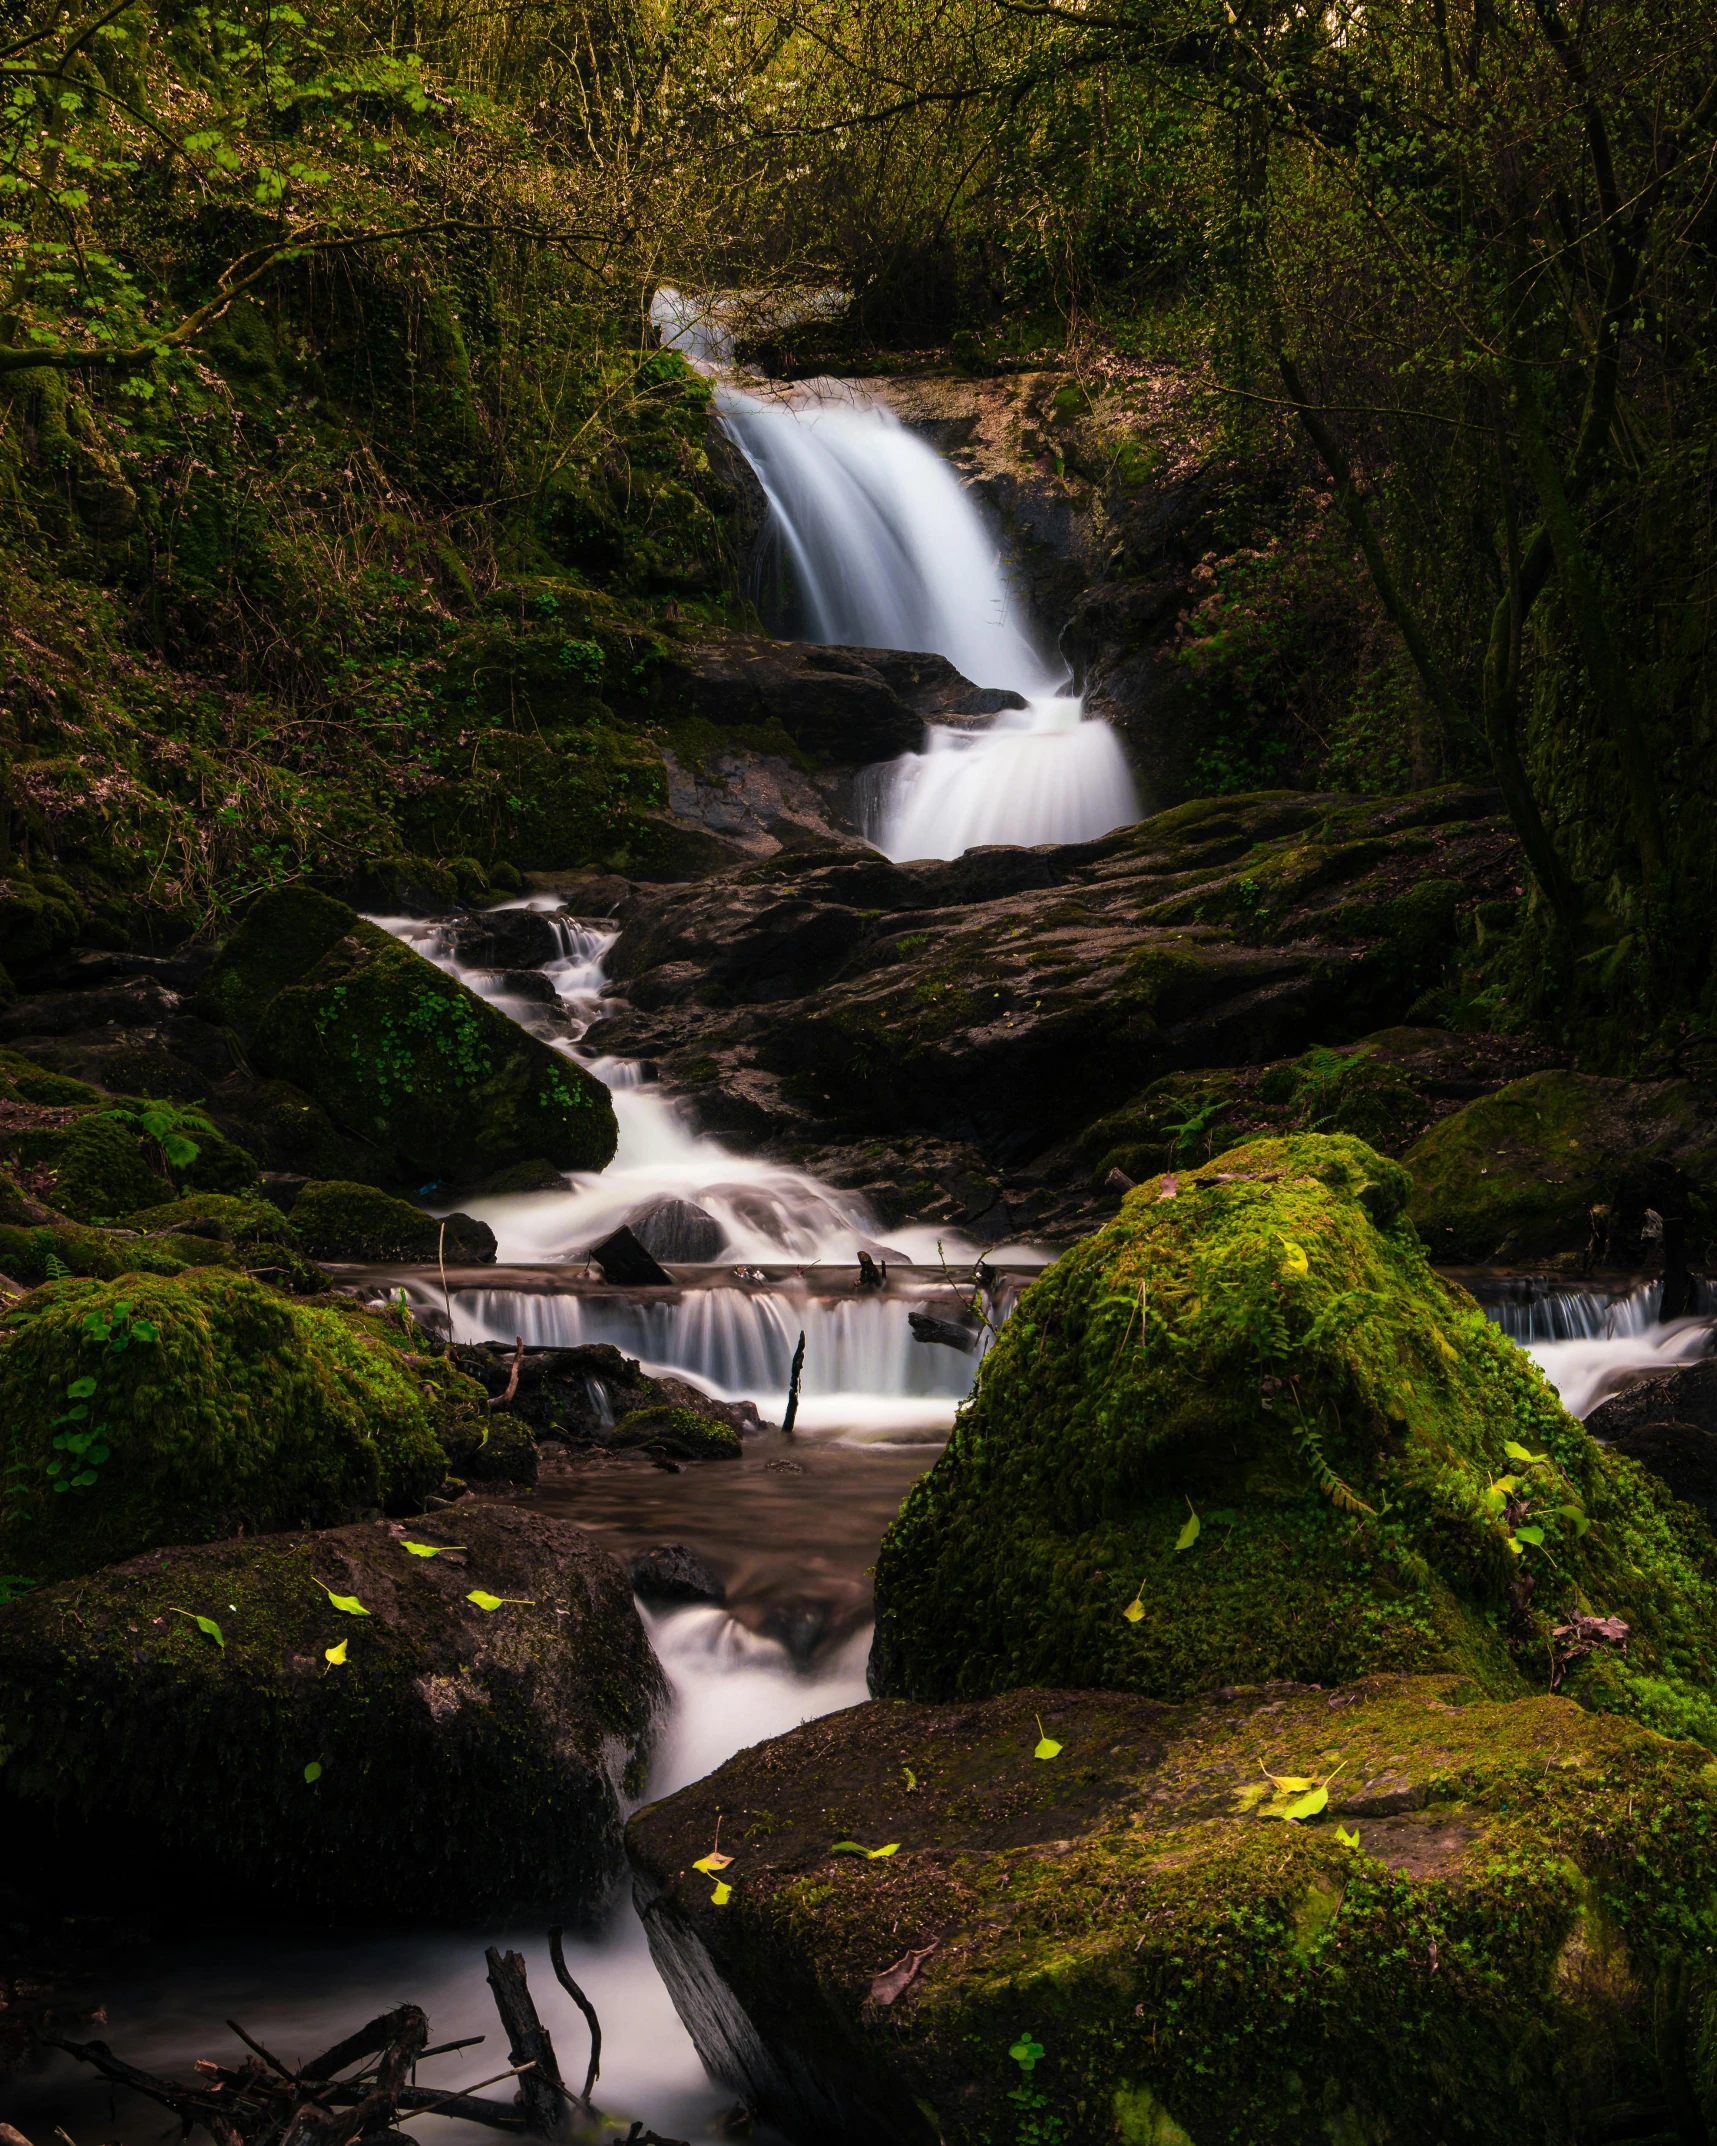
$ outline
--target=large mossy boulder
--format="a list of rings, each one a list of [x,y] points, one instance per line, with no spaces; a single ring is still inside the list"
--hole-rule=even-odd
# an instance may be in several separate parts
[[[163,1550],[0,1606],[0,1821],[62,1903],[75,1893],[167,1904],[224,1899],[318,1914],[442,1923],[536,1911],[589,1916],[619,1875],[622,1796],[638,1792],[644,1748],[665,1691],[620,1565],[568,1522],[499,1505],[465,1505],[456,1525],[357,1523],[336,1530]],[[407,1551],[405,1540],[461,1547],[430,1558]]]
[[[601,1169],[612,1157],[617,1137],[613,1110],[604,1086],[410,948],[330,898],[295,888],[263,898],[222,951],[203,986],[204,1001],[250,1031],[254,1059],[264,1071],[310,1094],[346,1130],[386,1154],[406,1181],[476,1179],[522,1161],[544,1158],[560,1169]]]
[[[1461,1670],[1499,1697],[1545,1688],[1556,1657],[1555,1629],[1577,1611],[1626,1620],[1628,1652],[1596,1651],[1566,1669],[1566,1687],[1666,1730],[1717,1740],[1717,1580],[1706,1523],[1631,1462],[1603,1450],[1561,1406],[1534,1363],[1433,1269],[1406,1213],[1407,1173],[1350,1137],[1308,1135],[1238,1147],[1199,1171],[1150,1180],[1128,1195],[1115,1222],[1066,1253],[1024,1296],[987,1355],[944,1454],[909,1494],[879,1553],[873,1689],[915,1699],[986,1695],[1031,1682],[1098,1686],[1174,1700],[1235,1682],[1287,1678],[1333,1684],[1380,1671]]]
[[[1717,1098],[1680,1080],[1633,1082],[1557,1070],[1535,1074],[1482,1097],[1432,1125],[1402,1158],[1414,1178],[1411,1212],[1433,1255],[1443,1262],[1516,1261],[1596,1251],[1624,1260],[1639,1258],[1646,1208],[1688,1197],[1717,1190]]]
[[[8,1312],[9,1337],[0,1342],[0,1439],[4,1439],[5,1503],[0,1522],[0,1566],[40,1579],[87,1571],[156,1545],[335,1522],[378,1507],[415,1511],[446,1473],[434,1426],[443,1398],[385,1337],[381,1322],[339,1308],[293,1304],[245,1274],[214,1266],[168,1279],[134,1272],[114,1281],[62,1279],[37,1290]]]
[[[1337,1691],[1286,1685],[1231,1689],[1181,1709],[1107,1692],[1039,1690],[945,1708],[873,1701],[758,1746],[633,1820],[627,1839],[653,1953],[708,2068],[799,2146],[1431,2146],[1703,2139],[1717,2119],[1717,1770],[1708,1751],[1551,1698],[1486,1703],[1465,1679],[1379,1678]],[[720,1822],[721,1882],[698,1869]]]
[[[353,1262],[429,1261],[439,1255],[456,1264],[488,1264],[496,1258],[497,1240],[488,1226],[463,1213],[438,1219],[396,1197],[363,1184],[333,1181],[306,1184],[292,1208],[299,1240],[313,1258]]]

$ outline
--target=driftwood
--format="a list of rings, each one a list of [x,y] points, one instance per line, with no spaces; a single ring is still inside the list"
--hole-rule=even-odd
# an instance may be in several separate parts
[[[486,1405],[491,1408],[508,1406],[516,1397],[524,1348],[522,1335],[515,1338],[515,1351],[511,1364],[508,1382],[502,1393],[488,1397]]]
[[[424,2059],[477,2045],[482,2035],[430,2046],[428,2019],[419,2007],[407,2003],[380,2015],[307,2063],[293,2067],[232,2020],[225,2023],[251,2053],[236,2068],[199,2058],[191,2083],[153,2075],[116,2057],[105,2042],[49,2042],[107,2079],[155,2101],[178,2118],[186,2135],[198,2127],[218,2146],[422,2146],[422,2138],[398,2127],[419,2115],[441,2115],[554,2146],[595,2140],[604,2122],[590,2100],[600,2066],[601,2028],[594,2008],[566,1968],[559,1928],[549,1934],[555,1976],[590,2025],[591,2051],[583,2091],[575,2094],[562,2078],[553,2040],[530,1995],[523,1956],[490,1947],[485,1954],[489,1982],[509,2045],[508,2067],[455,2090],[416,2086],[415,2067]],[[611,2133],[606,2146],[683,2146],[638,2122],[623,2136]],[[512,2102],[479,2099],[479,2091],[508,2079],[519,2082]]]
[[[981,1333],[975,1327],[922,1312],[910,1312],[909,1323],[915,1341],[945,1345],[970,1354],[978,1345]]]
[[[807,1335],[801,1330],[791,1365],[789,1386],[782,1428],[785,1435],[793,1435],[799,1404]]]

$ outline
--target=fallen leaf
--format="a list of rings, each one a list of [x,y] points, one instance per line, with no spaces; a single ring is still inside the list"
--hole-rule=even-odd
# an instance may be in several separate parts
[[[324,1583],[318,1580],[316,1584],[321,1585],[332,1606],[347,1614],[358,1616],[367,1616],[371,1614],[356,1596],[336,1594]]]
[[[850,1840],[833,1843],[831,1853],[849,1853],[872,1859],[892,1857],[898,1850],[900,1843],[892,1843],[872,1849]]]
[[[919,1785],[916,1775],[910,1766],[903,1766],[907,1792],[916,1792]]]
[[[1309,1274],[1309,1261],[1306,1253],[1300,1245],[1282,1236],[1281,1241],[1284,1246],[1284,1264],[1288,1271],[1298,1276],[1303,1277]]]
[[[348,1642],[343,1640],[336,1645],[325,1649],[325,1660],[331,1665],[344,1665],[348,1657]]]
[[[200,1632],[224,1651],[224,1638],[221,1628],[216,1621],[209,1617],[171,1606],[171,1613],[185,1617],[194,1623]]]
[[[1158,1203],[1169,1201],[1177,1197],[1179,1190],[1179,1177],[1172,1173],[1162,1177],[1158,1197]]]
[[[713,1876],[721,1870],[731,1865],[733,1858],[713,1849],[709,1854],[695,1862],[692,1867],[702,1873]]]
[[[870,1983],[869,2000],[880,2007],[890,2006],[909,1987],[918,1974],[923,1964],[937,1948],[939,1941],[933,1940],[929,1945],[909,1952],[893,1965],[879,1973]]]
[[[323,1771],[323,1767],[320,1761],[312,1760],[303,1768],[303,1779],[308,1784],[313,1784],[321,1778]]]
[[[1201,1522],[1196,1510],[1191,1507],[1189,1498],[1189,1518],[1180,1531],[1175,1547],[1177,1553],[1187,1551],[1196,1543],[1201,1531]]]
[[[469,1592],[465,1599],[486,1612],[492,1612],[507,1602],[531,1607],[535,1598],[501,1598],[481,1589],[476,1589]]]
[[[728,1882],[717,1879],[710,1897],[711,1904],[719,1906],[727,1903],[731,1897],[732,1887]]]
[[[1143,1619],[1145,1612],[1141,1596],[1137,1596],[1122,1610],[1121,1615],[1129,1622],[1135,1624]]]
[[[1343,1846],[1357,1850],[1361,1844],[1357,1828],[1351,1832],[1338,1824],[1335,1830],[1335,1839]]]
[[[401,1546],[411,1555],[422,1558],[432,1558],[448,1551],[464,1551],[468,1546],[460,1545],[436,1546],[409,1539],[404,1539]]]
[[[1039,1760],[1049,1760],[1059,1754],[1063,1748],[1060,1743],[1048,1737],[1044,1732],[1040,1717],[1035,1717],[1040,1734],[1040,1739],[1034,1750],[1034,1757]]]
[[[1300,1822],[1323,1811],[1328,1804],[1327,1788],[1320,1785],[1295,1798],[1282,1813],[1283,1818],[1291,1822]]]

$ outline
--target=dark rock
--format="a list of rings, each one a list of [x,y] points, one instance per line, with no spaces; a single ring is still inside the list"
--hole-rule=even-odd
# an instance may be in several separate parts
[[[681,1410],[744,1436],[763,1427],[754,1403],[717,1401],[678,1377],[650,1378],[637,1362],[606,1343],[571,1348],[526,1350],[522,1359],[511,1412],[530,1425],[537,1437],[583,1446],[607,1446],[615,1443],[620,1424],[631,1416],[635,1432],[646,1411]],[[502,1393],[511,1379],[513,1348],[500,1343],[455,1347],[453,1361],[493,1396]],[[647,1443],[649,1432],[638,1437],[629,1432],[620,1443]]]
[[[915,1311],[908,1314],[913,1340],[923,1343],[943,1345],[967,1353],[975,1351],[980,1339],[980,1329],[975,1326]]]
[[[628,1226],[636,1241],[654,1258],[663,1262],[704,1263],[718,1259],[727,1240],[722,1224],[705,1209],[689,1201],[674,1199],[659,1202],[629,1218]]]
[[[423,1519],[167,1550],[13,1601],[0,1612],[0,1701],[8,1731],[0,1803],[9,1837],[30,1839],[65,1911],[71,1892],[172,1901],[228,1891],[290,1912],[444,1922],[536,1913],[591,1918],[609,1893],[620,1864],[622,1783],[634,1784],[665,1689],[620,1565],[571,1523],[491,1501],[464,1501],[454,1527]],[[404,1534],[462,1548],[434,1559],[406,1555]],[[331,1608],[329,1591],[361,1601],[363,1618]],[[187,1608],[221,1626],[222,1646],[198,1630]],[[489,1612],[467,1599],[478,1588],[503,1601]],[[350,1656],[331,1669],[325,1653],[343,1641]]]
[[[629,1227],[623,1225],[589,1251],[588,1258],[599,1267],[604,1277],[611,1285],[627,1287],[650,1286],[672,1286],[672,1280]]]
[[[280,1209],[283,1214],[290,1216],[299,1194],[311,1180],[306,1177],[289,1173],[264,1171],[262,1175],[260,1190],[262,1195]]]
[[[1675,1423],[1717,1436],[1717,1358],[1705,1357],[1673,1371],[1636,1381],[1601,1404],[1585,1418],[1587,1429],[1596,1437],[1616,1444],[1654,1425]]]
[[[23,1037],[81,1036],[105,1028],[140,1028],[159,1024],[178,1012],[182,998],[153,977],[143,977],[88,989],[31,994],[17,999],[0,1014],[0,1042],[11,1043]]]
[[[314,1181],[301,1186],[292,1208],[292,1219],[304,1249],[312,1259],[341,1262],[428,1262],[440,1256],[446,1263],[464,1266],[494,1263],[498,1242],[487,1224],[460,1212],[437,1218],[375,1187],[346,1182]]]
[[[808,1664],[826,1649],[851,1635],[868,1617],[868,1603],[861,1606],[850,1601],[807,1591],[773,1599],[766,1608],[759,1627],[763,1634],[778,1641],[798,1664]]]
[[[562,950],[559,936],[548,915],[532,908],[495,910],[457,921],[451,933],[452,952],[463,965],[500,970],[536,970],[559,958]]]
[[[725,1584],[699,1554],[681,1544],[669,1544],[636,1553],[631,1560],[630,1572],[634,1593],[651,1600],[722,1603],[725,1599]]]
[[[826,761],[855,764],[883,760],[917,748],[923,739],[923,719],[882,676],[866,651],[837,650],[734,634],[698,646],[683,655],[684,668],[669,688],[676,710],[718,725],[759,728],[775,723],[804,751]]]
[[[552,980],[535,969],[470,969],[463,972],[462,981],[485,997],[492,995],[530,1005],[557,1007],[561,1002]]]

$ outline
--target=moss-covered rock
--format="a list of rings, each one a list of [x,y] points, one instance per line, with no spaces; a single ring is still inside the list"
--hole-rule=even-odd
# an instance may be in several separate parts
[[[225,1234],[226,1240],[244,1251],[264,1243],[298,1244],[297,1224],[268,1199],[207,1192],[196,1192],[122,1218],[126,1228],[143,1233],[180,1230],[195,1223]]]
[[[685,1406],[655,1405],[630,1410],[618,1420],[605,1443],[615,1447],[654,1445],[677,1457],[706,1459],[739,1457],[743,1448],[740,1434],[731,1424],[713,1419]]]
[[[85,1113],[66,1126],[24,1132],[16,1144],[20,1156],[33,1170],[62,1210],[80,1220],[108,1219],[164,1201],[174,1190],[154,1167],[130,1114],[103,1109]]]
[[[538,1452],[529,1425],[506,1407],[490,1407],[485,1403],[458,1402],[445,1409],[437,1423],[437,1434],[453,1474],[463,1482],[534,1484],[538,1478]]]
[[[222,1267],[165,1279],[133,1273],[118,1281],[58,1280],[27,1297],[9,1316],[12,1337],[0,1343],[0,1420],[5,1436],[6,1502],[0,1525],[0,1561],[39,1578],[86,1571],[153,1545],[330,1522],[382,1505],[409,1512],[440,1481],[446,1464],[432,1427],[438,1406],[375,1323],[354,1312],[291,1304],[256,1280]]]
[[[1575,1609],[1623,1617],[1632,1630],[1626,1658],[1587,1659],[1567,1679],[1666,1731],[1717,1740],[1717,1594],[1706,1525],[1630,1462],[1603,1451],[1559,1404],[1534,1363],[1433,1269],[1406,1215],[1407,1173],[1348,1136],[1302,1136],[1237,1148],[1199,1171],[1149,1181],[1128,1195],[1115,1222],[1066,1254],[1026,1293],[989,1353],[943,1456],[909,1494],[878,1555],[874,1688],[921,1699],[987,1694],[1029,1682],[1085,1684],[1175,1700],[1226,1683],[1288,1677],[1331,1684],[1379,1671],[1459,1669],[1499,1696],[1543,1688],[1552,1668],[1552,1628]]]
[[[1463,1679],[1380,1677],[1338,1692],[1290,1685],[1237,1688],[1183,1709],[1101,1692],[1036,1690],[956,1708],[876,1703],[829,1716],[756,1748],[633,1820],[627,1837],[653,1953],[710,2070],[801,2146],[980,2146],[1000,2141],[1067,2146],[1384,2146],[1700,2136],[1717,2115],[1712,1946],[1717,1937],[1717,1771],[1707,1751],[1549,1698],[1487,1703]],[[714,1842],[719,1813],[722,1887],[693,1867]],[[842,1840],[891,1854],[831,1853]]]
[[[222,948],[202,982],[198,996],[199,1011],[232,1027],[247,1040],[255,1031],[269,1003],[281,989],[303,976],[357,921],[356,912],[346,904],[305,886],[275,891],[256,903]]]
[[[144,1240],[123,1232],[112,1233],[76,1224],[57,1222],[31,1225],[0,1224],[0,1267],[15,1279],[33,1286],[66,1275],[111,1279],[130,1272],[172,1277],[190,1266],[222,1264],[231,1258],[229,1248],[200,1239],[167,1234]]]
[[[64,1899],[75,1889],[166,1903],[225,1893],[314,1913],[442,1922],[534,1911],[590,1915],[618,1875],[621,1793],[635,1790],[662,1683],[618,1564],[567,1521],[471,1502],[456,1525],[360,1523],[333,1531],[165,1550],[63,1587],[40,1589],[0,1608],[0,1820]],[[406,1538],[464,1548],[433,1558],[408,1553]]]
[[[1433,1125],[1403,1157],[1415,1180],[1410,1212],[1435,1257],[1445,1261],[1520,1260],[1575,1253],[1627,1232],[1637,1256],[1639,1219],[1650,1199],[1653,1176],[1665,1166],[1697,1185],[1717,1185],[1717,1099],[1681,1081],[1630,1082],[1563,1071],[1540,1072],[1474,1101]]]
[[[447,1261],[460,1264],[493,1262],[497,1242],[487,1226],[462,1213],[436,1218],[402,1200],[364,1184],[314,1181],[301,1189],[292,1211],[298,1241],[313,1258],[337,1261],[422,1261],[435,1259],[440,1249]]]

